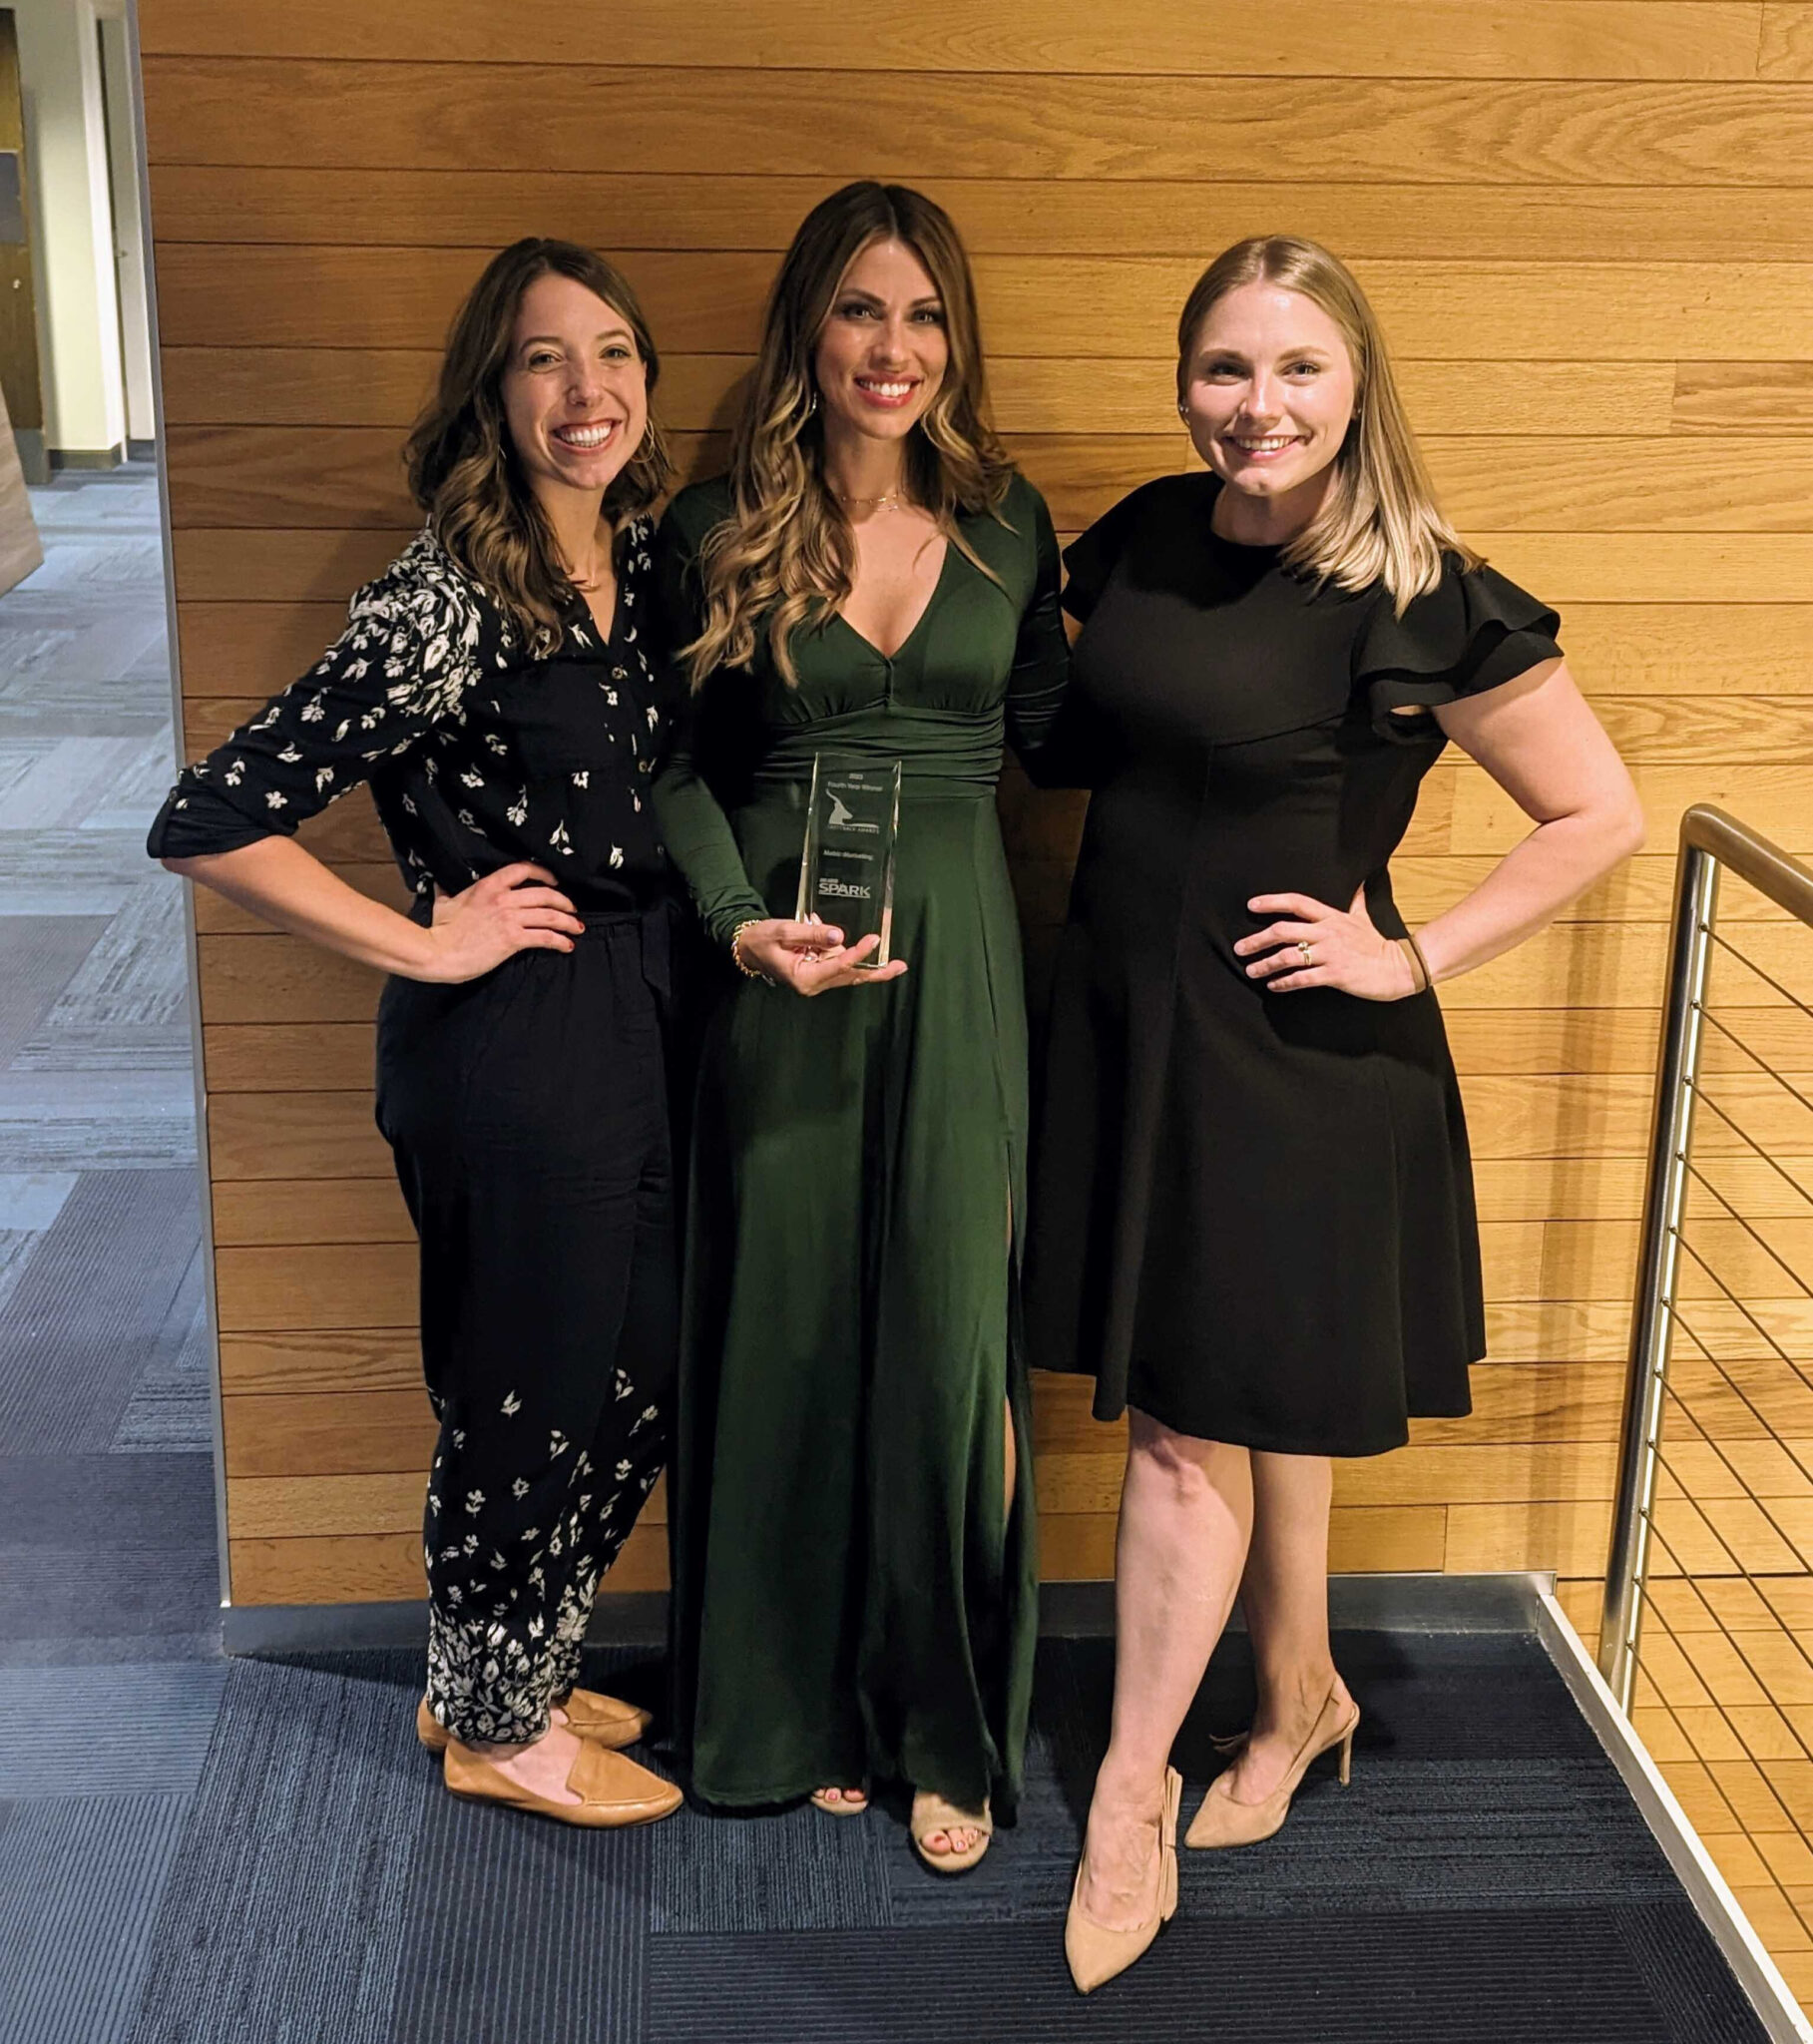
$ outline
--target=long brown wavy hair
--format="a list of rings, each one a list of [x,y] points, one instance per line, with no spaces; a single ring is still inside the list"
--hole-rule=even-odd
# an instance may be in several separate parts
[[[913,501],[932,513],[949,542],[982,567],[956,526],[957,515],[999,510],[1015,471],[988,419],[983,357],[971,267],[956,227],[938,205],[906,187],[858,181],[842,188],[813,207],[793,238],[767,299],[759,357],[733,438],[729,474],[732,509],[701,547],[703,629],[683,654],[694,689],[716,666],[747,664],[765,630],[776,666],[789,685],[797,681],[789,641],[802,624],[822,625],[851,594],[855,561],[854,529],[823,478],[824,444],[811,358],[850,263],[875,241],[898,241],[921,261],[943,303],[949,357],[941,387],[906,441],[906,487]]]
[[[660,365],[652,334],[633,289],[615,265],[593,250],[560,240],[524,238],[493,256],[452,321],[435,394],[419,416],[404,447],[410,489],[437,538],[458,563],[482,583],[531,646],[551,652],[561,641],[561,613],[574,594],[549,524],[523,472],[507,424],[501,387],[523,294],[542,275],[556,273],[582,283],[628,323],[645,368],[650,407],[645,437],[604,496],[603,514],[619,526],[660,498],[672,475],[672,459],[652,406]]]
[[[1483,558],[1463,543],[1442,512],[1397,389],[1380,323],[1356,278],[1328,249],[1300,237],[1254,237],[1231,246],[1210,263],[1192,289],[1179,315],[1177,384],[1181,403],[1202,325],[1218,299],[1242,285],[1263,281],[1301,294],[1319,307],[1339,329],[1349,353],[1355,377],[1354,417],[1335,459],[1333,481],[1317,514],[1283,551],[1281,560],[1315,578],[1355,593],[1382,581],[1401,616],[1411,600],[1439,585],[1444,551],[1458,553],[1470,569]]]

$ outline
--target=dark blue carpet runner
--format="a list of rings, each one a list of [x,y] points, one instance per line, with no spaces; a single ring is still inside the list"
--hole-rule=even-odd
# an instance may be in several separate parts
[[[1276,1839],[1233,1854],[1183,1854],[1180,1914],[1144,1961],[1086,2002],[1069,1985],[1060,1938],[1085,1796],[1106,1733],[1112,1662],[1105,1640],[1044,1644],[1026,1806],[972,1877],[943,1880],[917,1865],[896,1811],[837,1821],[800,1808],[770,1816],[681,1814],[643,1830],[590,1834],[449,1799],[412,1736],[417,1657],[374,1653],[233,1664],[211,1750],[165,1880],[134,2020],[111,2030],[140,2044],[829,2044],[1199,2038],[1253,2044],[1748,2044],[1763,2034],[1611,1769],[1538,1645],[1524,1638],[1347,1634],[1338,1654],[1365,1713],[1349,1791],[1319,1767]],[[1194,1796],[1215,1765],[1204,1734],[1243,1722],[1250,1689],[1242,1641],[1225,1646],[1178,1750]],[[592,1681],[658,1703],[660,1666],[621,1650],[598,1658]],[[120,1826],[119,1850],[139,1849],[140,1827]]]

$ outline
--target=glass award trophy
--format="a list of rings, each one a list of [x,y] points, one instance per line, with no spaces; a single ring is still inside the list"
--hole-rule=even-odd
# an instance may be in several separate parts
[[[795,919],[827,921],[842,930],[846,945],[877,934],[880,943],[861,963],[870,968],[889,962],[893,886],[902,768],[900,761],[880,765],[815,754],[802,857]]]

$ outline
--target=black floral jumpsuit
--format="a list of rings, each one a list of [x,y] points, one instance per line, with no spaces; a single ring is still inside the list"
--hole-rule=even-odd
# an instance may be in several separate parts
[[[639,520],[619,536],[619,604],[608,644],[576,595],[555,648],[526,646],[481,585],[426,530],[352,602],[347,630],[316,667],[179,780],[150,832],[154,857],[226,852],[298,825],[365,780],[425,922],[435,899],[516,860],[551,868],[587,924],[572,953],[526,949],[480,979],[456,985],[389,979],[378,1013],[377,1112],[421,1243],[421,1345],[429,1393],[441,1425],[424,1515],[430,1597],[429,1708],[459,1740],[527,1744],[545,1731],[550,1704],[573,1685],[594,1596],[663,1465],[676,1333],[677,1291],[665,1050],[675,889],[647,790],[667,737],[649,621],[650,526]]]

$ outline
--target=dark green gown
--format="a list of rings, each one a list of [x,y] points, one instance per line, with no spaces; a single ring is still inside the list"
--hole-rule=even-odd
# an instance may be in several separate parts
[[[1005,737],[1032,751],[1053,720],[1067,675],[1056,544],[1043,500],[1017,478],[1001,512],[960,521],[993,581],[951,544],[929,609],[891,660],[838,617],[792,638],[798,685],[789,688],[768,659],[710,676],[655,796],[665,839],[717,943],[748,917],[794,915],[805,796],[815,751],[905,763],[891,944],[910,970],[893,983],[805,997],[740,979],[712,1017],[704,1047],[692,1152],[679,1420],[672,1475],[678,1735],[699,1795],[722,1805],[770,1804],[824,1786],[900,1781],[971,1806],[1011,1807],[1021,1775],[1038,1608],[1031,1441],[1017,1297],[1027,1127],[1026,1030],[1018,927],[994,801]],[[696,549],[729,505],[722,482],[688,488],[671,505],[657,547],[671,645],[696,633]],[[1018,1494],[1004,1498],[1004,1400],[1012,1405],[1018,1451]]]

